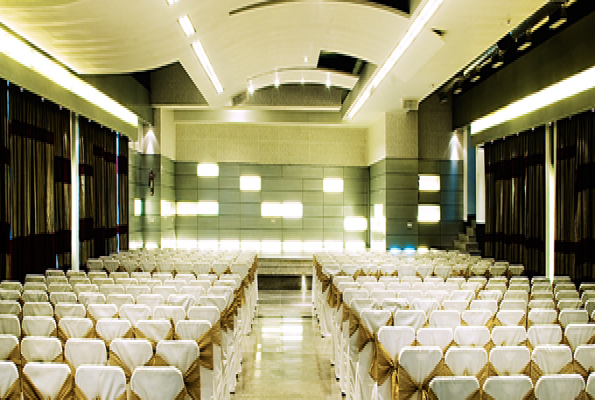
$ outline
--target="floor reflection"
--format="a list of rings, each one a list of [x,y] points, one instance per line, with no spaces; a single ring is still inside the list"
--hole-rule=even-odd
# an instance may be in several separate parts
[[[341,392],[330,363],[331,340],[321,338],[319,327],[312,315],[311,291],[305,290],[286,291],[260,290],[259,295],[258,317],[253,326],[253,332],[243,340],[243,364],[235,395],[231,398],[254,399],[341,399]]]

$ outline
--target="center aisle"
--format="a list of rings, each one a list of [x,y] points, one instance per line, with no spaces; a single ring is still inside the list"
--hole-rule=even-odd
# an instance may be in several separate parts
[[[251,334],[243,338],[243,361],[242,370],[236,389],[236,394],[230,398],[247,399],[341,399],[341,392],[330,363],[331,338],[322,339],[316,319],[312,317],[311,290],[260,290],[257,313]]]

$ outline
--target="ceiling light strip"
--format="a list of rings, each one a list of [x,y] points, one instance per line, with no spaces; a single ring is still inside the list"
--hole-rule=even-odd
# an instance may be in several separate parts
[[[528,114],[562,100],[591,89],[595,88],[595,66],[588,69],[545,88],[512,103],[490,114],[478,119],[471,123],[471,134],[474,135],[493,127],[522,116]]]
[[[191,36],[196,32],[194,27],[188,15],[184,15],[178,19],[179,24],[182,30],[186,36]]]
[[[200,40],[196,40],[192,45],[194,51],[208,76],[217,92],[219,94],[223,92],[223,88],[212,66],[203,46]]]
[[[421,31],[443,2],[445,0],[429,0],[412,23],[403,37],[391,53],[388,58],[374,74],[365,86],[347,112],[344,118],[351,120],[359,111],[367,99],[370,97],[372,90],[379,86],[382,81],[417,37]]]
[[[15,61],[30,69],[35,71],[61,87],[88,101],[103,110],[123,121],[135,127],[138,127],[138,119],[137,115],[105,94],[86,82],[57,63],[34,49],[26,43],[0,27],[0,53],[4,54]]]

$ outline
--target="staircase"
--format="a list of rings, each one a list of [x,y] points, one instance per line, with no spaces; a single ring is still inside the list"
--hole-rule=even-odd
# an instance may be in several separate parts
[[[468,253],[472,255],[481,255],[476,239],[475,230],[475,220],[470,222],[471,226],[466,226],[466,233],[459,233],[458,239],[454,240],[454,249],[459,251],[463,253]]]

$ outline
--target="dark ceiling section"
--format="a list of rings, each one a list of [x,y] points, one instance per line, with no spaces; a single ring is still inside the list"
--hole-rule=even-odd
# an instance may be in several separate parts
[[[319,55],[317,68],[322,69],[336,71],[356,76],[359,76],[364,65],[365,65],[365,61],[345,54],[330,52],[322,50]]]
[[[136,72],[131,74],[133,78],[149,91],[151,91],[150,76],[150,71],[144,71],[140,72]]]
[[[409,0],[376,0],[372,1],[364,1],[368,3],[373,3],[400,11],[407,13],[411,13],[410,12]]]
[[[397,12],[409,14],[410,12],[409,0],[318,0],[324,2],[340,2],[360,4],[376,7],[380,7],[384,9],[397,11]],[[229,11],[229,15],[232,16],[245,12],[260,9],[267,7],[291,3],[303,3],[309,0],[259,0]]]

